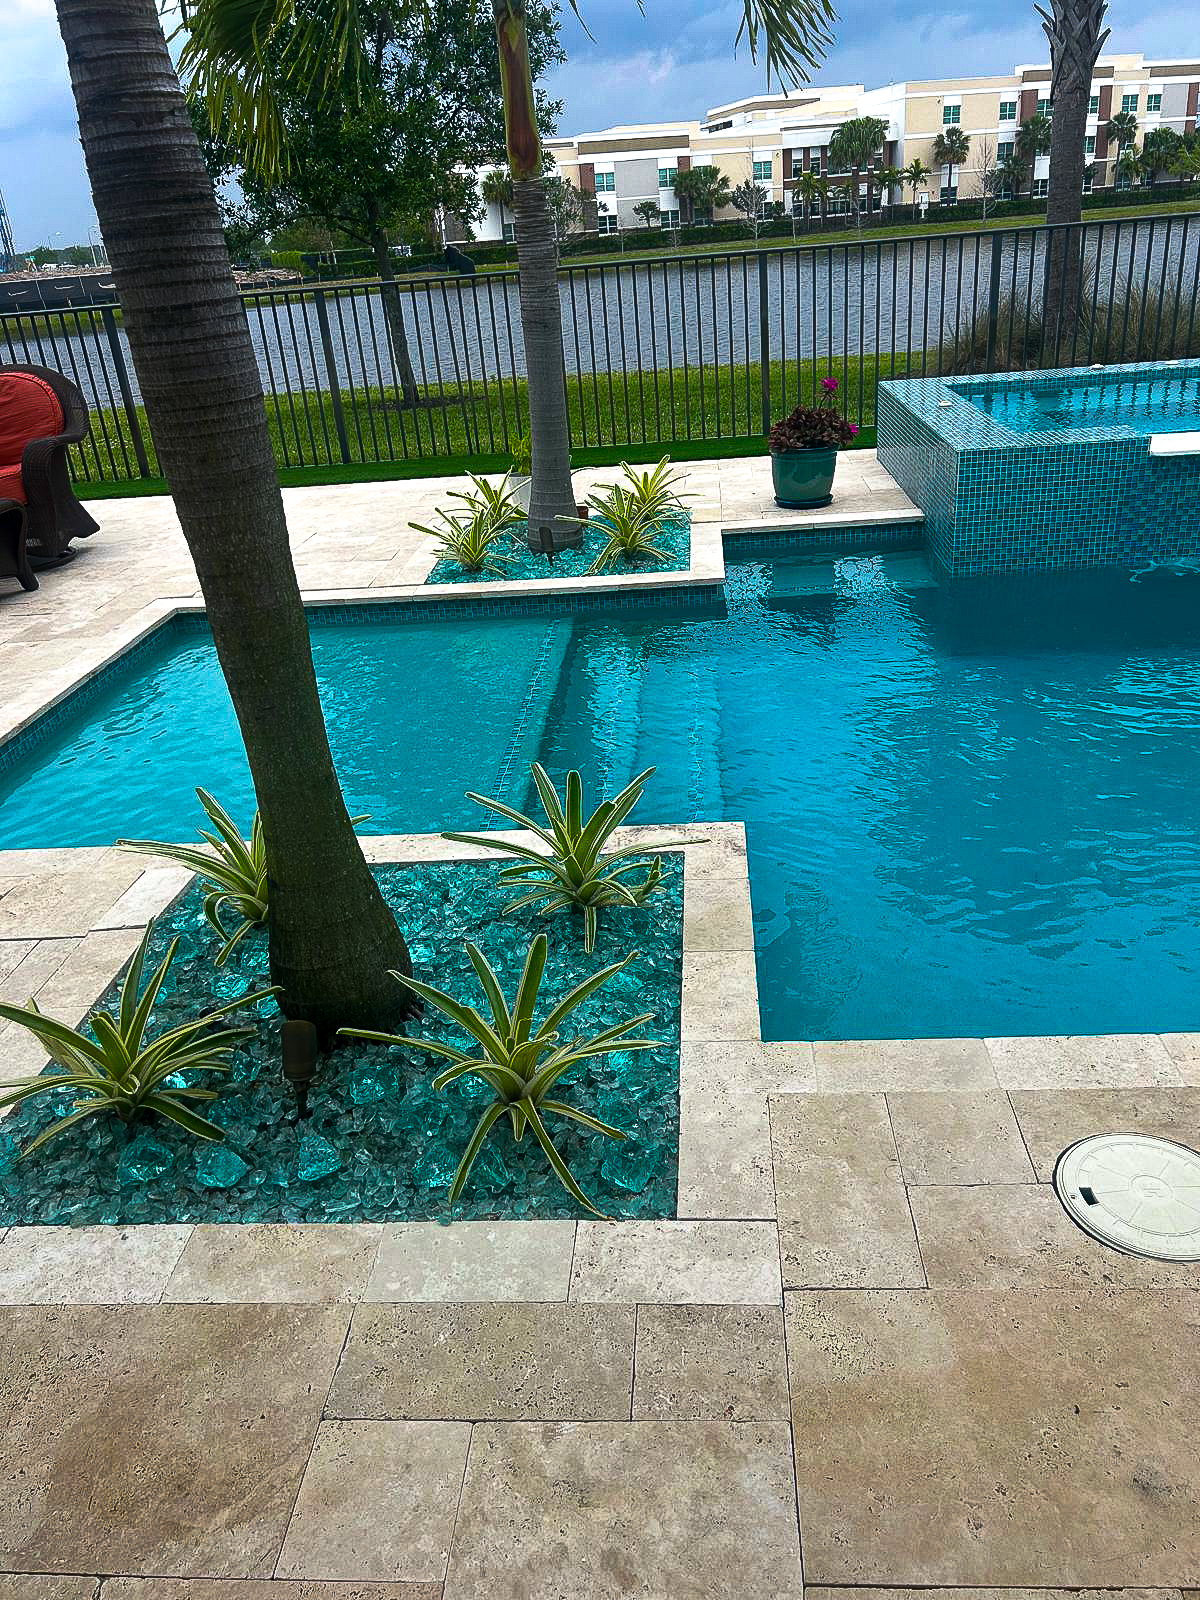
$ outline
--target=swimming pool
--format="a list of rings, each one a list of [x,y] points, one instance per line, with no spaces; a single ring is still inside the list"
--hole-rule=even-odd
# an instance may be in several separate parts
[[[1146,376],[1118,373],[1110,377],[1098,372],[1082,382],[1033,384],[1016,382],[980,393],[964,391],[973,404],[994,421],[1016,434],[1068,434],[1101,429],[1127,429],[1136,434],[1193,431],[1200,423],[1200,374],[1157,371]]]
[[[314,626],[313,638],[335,753],[352,810],[371,811],[367,832],[423,831],[484,821],[462,797],[469,786],[525,802],[527,762],[535,754],[556,774],[578,765],[592,790],[613,790],[643,766],[657,764],[641,821],[746,820],[765,1038],[792,1039],[1196,1030],[1200,1025],[1200,849],[1195,801],[1200,764],[1200,591],[1192,582],[1131,584],[1123,572],[933,584],[918,555],[856,556],[821,563],[738,544],[730,548],[727,608],[678,604],[469,621],[356,619]],[[192,625],[172,629],[14,756],[0,779],[0,828],[6,847],[109,842],[119,834],[188,838],[198,817],[191,786],[203,782],[246,817],[252,804],[248,773],[208,639]]]

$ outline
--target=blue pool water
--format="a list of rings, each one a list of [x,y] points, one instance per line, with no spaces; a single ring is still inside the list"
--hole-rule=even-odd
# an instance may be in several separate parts
[[[1055,386],[1007,384],[995,391],[979,394],[961,391],[997,423],[1018,434],[1070,434],[1101,428],[1120,428],[1144,434],[1200,430],[1200,379],[1193,373],[1171,376],[1104,378]]]
[[[922,580],[919,558],[864,556],[816,566],[799,558],[731,560],[728,607],[601,610],[572,618],[319,625],[312,633],[335,752],[351,808],[373,813],[368,831],[422,831],[483,821],[461,795],[469,786],[525,803],[527,761],[536,754],[557,774],[578,765],[592,788],[615,789],[640,767],[657,764],[642,820],[746,819],[765,1037],[806,1038],[1183,1030],[1200,1028],[1200,740],[1200,587],[1187,581],[1131,584],[1123,573],[980,579],[941,588]],[[186,838],[197,820],[192,785],[202,782],[248,817],[252,793],[227,698],[203,634],[170,634],[54,728],[0,780],[0,834],[6,847],[109,842],[120,834]]]

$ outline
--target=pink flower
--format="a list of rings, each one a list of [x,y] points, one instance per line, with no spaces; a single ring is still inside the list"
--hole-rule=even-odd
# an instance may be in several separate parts
[[[839,387],[838,379],[828,376],[821,380],[822,389],[828,394],[832,394],[837,392]]]
[[[850,423],[849,430],[852,437],[856,437],[860,431],[858,426]]]

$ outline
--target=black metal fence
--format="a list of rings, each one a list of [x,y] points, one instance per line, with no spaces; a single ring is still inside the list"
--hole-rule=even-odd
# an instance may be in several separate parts
[[[563,266],[559,282],[572,442],[577,449],[647,446],[667,450],[761,439],[775,415],[817,396],[822,376],[840,379],[839,404],[861,427],[874,425],[876,386],[884,379],[1200,355],[1200,209],[1076,225],[842,240],[817,244]],[[377,280],[257,291],[244,296],[279,463],[283,468],[506,456],[527,425],[525,367],[514,270],[403,281],[385,293]],[[92,407],[92,436],[74,452],[73,468],[81,481],[119,481],[156,476],[158,466],[117,306],[0,316],[0,360],[46,364],[74,378]],[[416,395],[402,386],[401,344],[408,347]]]

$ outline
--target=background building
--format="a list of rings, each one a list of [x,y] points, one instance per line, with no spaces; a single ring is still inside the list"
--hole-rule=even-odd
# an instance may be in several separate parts
[[[858,116],[879,116],[889,126],[879,164],[901,168],[918,158],[933,169],[924,190],[930,203],[951,203],[980,196],[984,161],[992,167],[1013,151],[1020,122],[1049,107],[1050,64],[1018,66],[1011,75],[904,82],[869,90],[862,85],[815,86],[789,94],[766,94],[711,108],[702,120],[626,125],[546,141],[557,170],[595,203],[595,228],[601,233],[646,226],[634,208],[645,201],[656,201],[663,228],[685,221],[674,193],[675,173],[692,166],[717,165],[733,187],[750,179],[761,186],[765,203],[779,202],[790,211],[803,172],[839,179],[829,164],[829,142],[840,123]],[[1087,155],[1094,168],[1089,188],[1117,183],[1116,152],[1103,132],[1111,115],[1131,111],[1138,121],[1138,146],[1153,127],[1169,127],[1179,134],[1196,129],[1200,96],[1200,60],[1147,60],[1140,54],[1102,56],[1093,76]],[[970,155],[963,167],[944,172],[935,165],[932,151],[938,133],[957,125],[970,139]],[[511,217],[492,205],[474,231],[479,239],[511,237]],[[1033,164],[1032,194],[1045,196],[1049,161],[1044,155]],[[736,217],[733,208],[724,208],[716,220]],[[849,202],[842,196],[829,209],[845,208]]]

